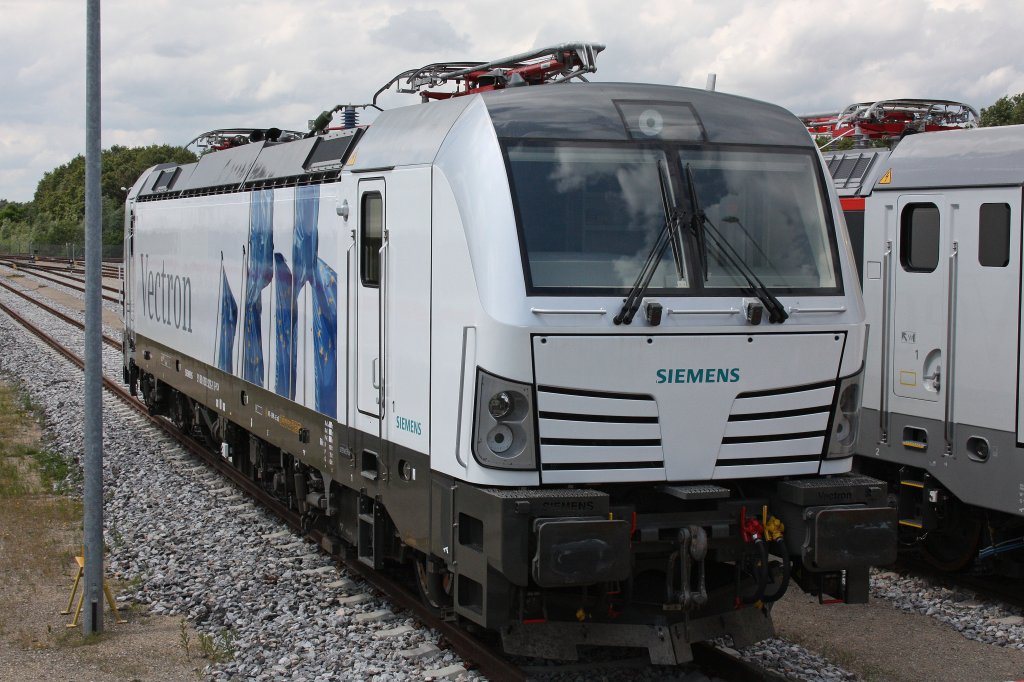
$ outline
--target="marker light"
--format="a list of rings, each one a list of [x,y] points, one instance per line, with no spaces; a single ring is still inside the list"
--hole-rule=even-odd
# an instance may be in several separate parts
[[[511,429],[507,426],[503,424],[499,424],[488,433],[487,440],[487,445],[490,450],[496,454],[503,454],[513,446],[514,435]]]
[[[475,412],[472,447],[473,456],[480,465],[494,469],[536,470],[537,465],[536,442],[534,428],[534,391],[530,384],[502,378],[478,368],[477,375]]]
[[[855,449],[859,428],[860,393],[861,388],[862,372],[840,381],[839,398],[837,402],[837,410],[834,419],[827,458],[839,458],[851,456]]]
[[[511,395],[507,392],[503,391],[492,396],[488,403],[488,410],[491,416],[496,420],[505,418],[511,413],[514,407],[514,401]]]

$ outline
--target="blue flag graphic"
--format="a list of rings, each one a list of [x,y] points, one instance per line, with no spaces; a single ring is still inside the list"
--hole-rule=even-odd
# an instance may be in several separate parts
[[[243,378],[260,386],[264,385],[264,364],[262,344],[262,291],[271,281],[273,274],[273,190],[262,190],[251,193],[250,227],[248,261],[249,268],[245,299],[245,316],[243,354]]]
[[[252,192],[248,252],[248,273],[245,290],[245,314],[243,338],[242,377],[262,387],[266,382],[262,321],[262,292],[273,280],[275,328],[272,332],[275,346],[274,392],[290,399],[295,400],[297,380],[299,298],[304,288],[309,285],[312,301],[312,324],[303,328],[312,330],[313,338],[313,375],[315,409],[333,418],[337,417],[337,354],[338,290],[337,273],[318,256],[318,239],[319,185],[296,187],[295,194],[291,268],[284,253],[274,251],[273,234],[273,189]],[[221,344],[217,361],[231,363],[231,349],[237,317],[237,307],[227,285],[226,277],[221,278],[230,303],[222,301]]]
[[[276,318],[276,351],[275,392],[290,399],[295,398],[296,353],[295,342],[297,322],[294,305],[292,274],[282,254],[274,253],[275,320]]]
[[[222,263],[221,268],[221,290],[219,315],[220,323],[218,342],[217,363],[218,368],[229,373],[233,373],[233,349],[237,323],[238,306],[232,292]]]
[[[336,418],[337,387],[337,275],[322,259],[317,259],[314,295],[314,336],[315,408],[320,412]]]
[[[319,186],[310,185],[296,188],[292,261],[296,295],[305,285],[313,282],[318,252],[318,230]]]

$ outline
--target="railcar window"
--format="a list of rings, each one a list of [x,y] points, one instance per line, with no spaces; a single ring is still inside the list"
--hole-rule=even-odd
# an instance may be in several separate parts
[[[940,239],[940,217],[938,207],[929,203],[913,203],[904,207],[901,215],[900,238],[900,261],[903,268],[909,272],[929,273],[936,269],[939,261]]]
[[[378,192],[371,192],[363,195],[361,202],[361,230],[360,265],[361,281],[365,286],[374,287],[379,286],[380,276],[380,250],[382,245],[383,225],[383,196]]]
[[[1005,267],[1009,264],[1010,244],[1010,205],[1005,203],[987,203],[981,205],[979,217],[979,247],[978,258],[980,266],[989,267]]]

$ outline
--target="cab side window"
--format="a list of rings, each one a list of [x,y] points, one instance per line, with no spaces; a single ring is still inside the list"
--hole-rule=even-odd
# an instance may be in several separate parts
[[[383,226],[384,220],[382,195],[378,192],[370,192],[363,195],[361,200],[360,247],[360,274],[363,285],[369,287],[378,287],[380,282],[380,251],[382,244]]]
[[[905,271],[926,273],[935,271],[939,262],[940,238],[940,214],[936,205],[928,203],[913,203],[904,207],[900,220],[900,262]]]
[[[1005,267],[1009,264],[1010,246],[1010,205],[1005,203],[987,203],[981,205],[979,215],[979,245],[978,260],[980,265],[984,267]]]

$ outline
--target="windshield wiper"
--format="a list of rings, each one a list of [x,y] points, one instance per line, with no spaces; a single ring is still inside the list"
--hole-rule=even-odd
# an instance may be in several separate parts
[[[672,245],[678,278],[681,280],[685,278],[685,271],[680,224],[680,216],[671,199],[670,188],[663,166],[659,163],[658,168],[664,208],[665,208],[665,222],[647,258],[617,315],[613,319],[614,324],[630,324],[639,308],[644,294],[668,246]]]
[[[701,263],[705,281],[707,281],[707,256],[706,251],[707,237],[710,237],[719,254],[743,277],[750,289],[769,313],[769,323],[783,323],[789,316],[781,303],[762,282],[754,271],[733,248],[703,211],[696,188],[691,166],[687,163],[685,171],[692,210],[691,223],[700,249]],[[711,231],[705,231],[705,226]]]

